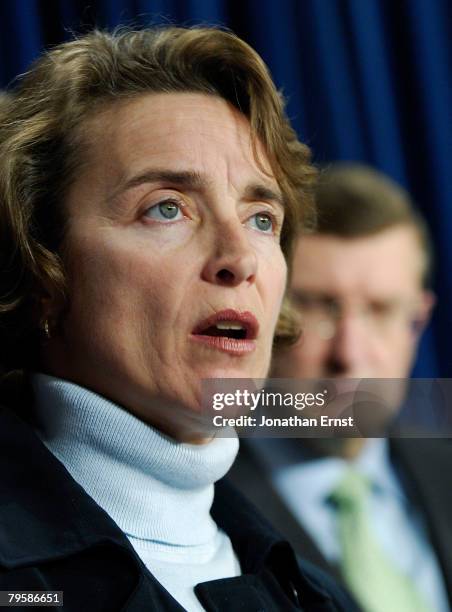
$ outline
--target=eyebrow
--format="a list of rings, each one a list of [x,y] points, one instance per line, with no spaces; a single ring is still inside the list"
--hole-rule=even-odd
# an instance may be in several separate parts
[[[268,202],[272,202],[278,205],[283,209],[285,208],[283,196],[281,192],[273,189],[262,184],[255,183],[248,186],[245,191],[245,198],[251,200],[264,201]]]
[[[131,178],[124,183],[120,185],[113,195],[113,199],[127,190],[137,187],[143,184],[160,182],[169,183],[193,189],[198,189],[205,185],[205,181],[199,173],[192,171],[184,171],[180,172],[160,169],[145,171]]]
[[[148,170],[131,178],[119,186],[110,199],[113,200],[120,195],[125,192],[146,183],[155,183],[162,182],[194,190],[205,188],[209,181],[202,175],[195,171],[174,171],[163,169]],[[250,200],[259,200],[273,202],[279,205],[284,209],[284,199],[282,193],[263,184],[257,183],[252,183],[246,187],[244,197]]]

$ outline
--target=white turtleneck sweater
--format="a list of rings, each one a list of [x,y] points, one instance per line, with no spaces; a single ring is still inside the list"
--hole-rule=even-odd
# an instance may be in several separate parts
[[[217,438],[206,444],[196,445],[177,442],[154,429],[117,405],[91,391],[66,381],[37,373],[32,379],[36,398],[35,413],[38,435],[50,451],[61,461],[72,476],[111,517],[125,534],[147,568],[188,612],[203,610],[194,592],[194,586],[201,582],[240,575],[240,566],[227,535],[216,525],[210,514],[215,482],[225,475],[234,461],[238,448],[237,436]]]

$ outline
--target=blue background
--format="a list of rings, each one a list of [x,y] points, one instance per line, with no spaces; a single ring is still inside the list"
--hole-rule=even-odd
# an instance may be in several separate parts
[[[288,113],[300,137],[312,147],[316,161],[322,163],[334,160],[361,160],[384,171],[409,189],[430,224],[436,248],[437,258],[434,286],[438,300],[433,322],[424,338],[414,375],[428,377],[452,377],[452,348],[449,337],[452,303],[452,87],[452,2],[445,0],[239,0],[100,0],[91,2],[72,0],[1,0],[0,5],[0,87],[4,87],[46,47],[69,38],[71,31],[84,32],[93,26],[108,27],[124,24],[175,23],[189,25],[201,23],[226,25],[256,48],[268,63],[276,82],[288,99]]]

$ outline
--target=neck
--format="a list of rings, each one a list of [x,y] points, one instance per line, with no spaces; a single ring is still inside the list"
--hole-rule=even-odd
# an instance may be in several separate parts
[[[172,544],[195,544],[216,532],[216,528],[210,516],[215,481],[221,478],[231,466],[238,448],[238,437],[216,438],[207,444],[197,445],[178,442],[164,435],[115,404],[88,390],[63,380],[36,374],[32,379],[36,396],[35,415],[38,434],[49,449],[65,466],[73,477],[114,520],[127,535],[152,542],[166,542]]]

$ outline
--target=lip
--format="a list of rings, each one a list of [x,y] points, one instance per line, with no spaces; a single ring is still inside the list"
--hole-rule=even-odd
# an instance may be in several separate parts
[[[255,316],[250,311],[239,311],[232,309],[225,309],[216,313],[197,324],[191,335],[192,340],[212,349],[217,350],[231,355],[240,356],[248,354],[254,351],[256,347],[256,340],[259,330],[259,324]],[[242,339],[230,338],[223,336],[213,336],[203,335],[202,332],[212,326],[221,321],[227,321],[240,323],[246,331],[246,338]]]

